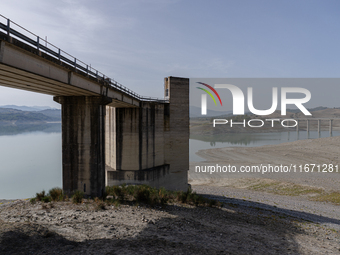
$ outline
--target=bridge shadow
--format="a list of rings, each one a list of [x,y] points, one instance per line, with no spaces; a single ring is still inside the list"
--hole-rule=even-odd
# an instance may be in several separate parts
[[[305,222],[300,218],[293,218],[286,215],[284,209],[280,207],[281,212],[276,212],[276,208],[270,206],[266,209],[259,209],[258,203],[253,203],[242,205],[242,200],[232,199],[224,202],[228,203],[225,208],[195,207],[188,207],[169,205],[164,208],[156,208],[152,210],[167,212],[167,216],[154,220],[145,219],[145,227],[140,231],[126,237],[122,235],[112,236],[102,239],[92,239],[79,242],[71,241],[42,225],[35,224],[11,223],[0,222],[0,254],[296,254],[300,253],[299,245],[296,240],[296,236],[305,233],[302,229],[298,227],[296,221]],[[318,222],[331,222],[339,225],[339,221],[329,218],[296,211],[306,218],[318,217]],[[131,228],[131,224],[127,222],[120,222],[118,227]],[[215,199],[221,200],[227,198],[214,196]]]

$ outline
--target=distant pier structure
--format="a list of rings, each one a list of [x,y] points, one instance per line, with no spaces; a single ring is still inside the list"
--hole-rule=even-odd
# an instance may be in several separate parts
[[[321,131],[322,127],[321,126],[321,122],[326,122],[330,123],[328,125],[329,135],[330,137],[333,136],[333,122],[336,121],[340,121],[340,118],[305,118],[303,119],[294,119],[297,123],[296,127],[297,137],[299,137],[299,133],[301,130],[301,123],[306,123],[306,126],[307,138],[309,138],[310,133],[312,126],[311,128],[311,124],[317,122],[317,130],[319,138],[321,137]]]

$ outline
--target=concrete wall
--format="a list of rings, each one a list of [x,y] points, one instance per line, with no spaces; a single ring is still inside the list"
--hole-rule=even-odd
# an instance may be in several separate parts
[[[116,121],[117,125],[116,136],[117,141],[116,148],[116,170],[140,170],[162,165],[164,164],[164,132],[163,128],[164,116],[164,104],[162,104],[151,102],[142,102],[139,108],[116,108]]]
[[[104,152],[105,144],[105,129],[104,125],[105,117],[105,104],[111,103],[111,99],[103,97],[55,97],[54,100],[62,105],[62,150],[63,172],[63,189],[66,194],[70,194],[77,189],[83,191],[87,196],[98,197],[102,196],[105,186],[105,156]]]
[[[187,172],[189,168],[189,79],[171,77],[165,78],[165,89],[168,89],[170,103],[141,102],[139,108],[114,108],[107,106],[106,113],[106,168],[107,172],[106,185],[115,185],[124,183],[137,184],[148,184],[155,187],[163,187],[174,190],[185,190],[188,188],[187,177]]]

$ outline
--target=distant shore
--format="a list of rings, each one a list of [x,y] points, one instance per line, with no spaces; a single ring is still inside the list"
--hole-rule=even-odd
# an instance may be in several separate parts
[[[281,120],[284,119],[294,119],[299,120],[299,130],[303,131],[307,130],[307,125],[306,116],[299,112],[287,112],[285,116],[282,116],[280,111],[276,111],[269,116],[247,115],[236,115],[238,116],[227,115],[211,117],[196,117],[190,118],[190,134],[196,136],[209,136],[222,135],[228,133],[258,133],[281,132],[296,131],[296,127],[287,128],[278,121],[271,122],[266,120],[271,119]],[[320,122],[320,129],[323,131],[329,130],[329,119],[333,119],[332,128],[333,126],[333,131],[340,131],[340,108],[330,108],[318,107],[312,110],[312,116],[309,117],[309,127],[310,131],[318,131],[318,119],[322,119]],[[248,121],[252,119],[260,119],[264,122],[262,128],[251,127],[248,125]],[[213,119],[220,119],[228,121],[226,122],[221,122],[213,127]],[[252,125],[260,125],[259,121],[255,121]],[[239,124],[231,125],[231,120]],[[291,121],[290,125],[294,126]],[[288,122],[284,125],[289,125]]]

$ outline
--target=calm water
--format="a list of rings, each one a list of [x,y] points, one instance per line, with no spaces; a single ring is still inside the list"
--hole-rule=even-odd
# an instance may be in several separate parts
[[[61,136],[60,127],[49,130],[21,133],[15,132],[10,135],[6,132],[0,134],[0,199],[26,198],[34,196],[36,192],[40,192],[44,189],[47,191],[53,187],[62,187],[62,175]]]
[[[12,130],[14,129],[0,131],[0,199],[28,198],[43,190],[47,191],[52,188],[62,186],[62,166],[61,143],[61,131],[60,124],[58,125],[37,127],[34,129],[40,131],[32,131],[32,126],[28,129]],[[298,140],[295,132],[284,132],[280,133],[228,134],[220,136],[215,136],[212,140],[205,137],[191,137],[190,142],[190,161],[200,161],[204,160],[194,153],[201,149],[216,148],[235,146],[258,146],[270,144],[275,144]],[[299,139],[307,139],[306,132],[300,132]],[[310,131],[310,138],[317,138],[319,133]],[[329,133],[325,131],[321,133],[321,137],[328,137]],[[333,132],[333,136],[340,135],[340,132]]]

